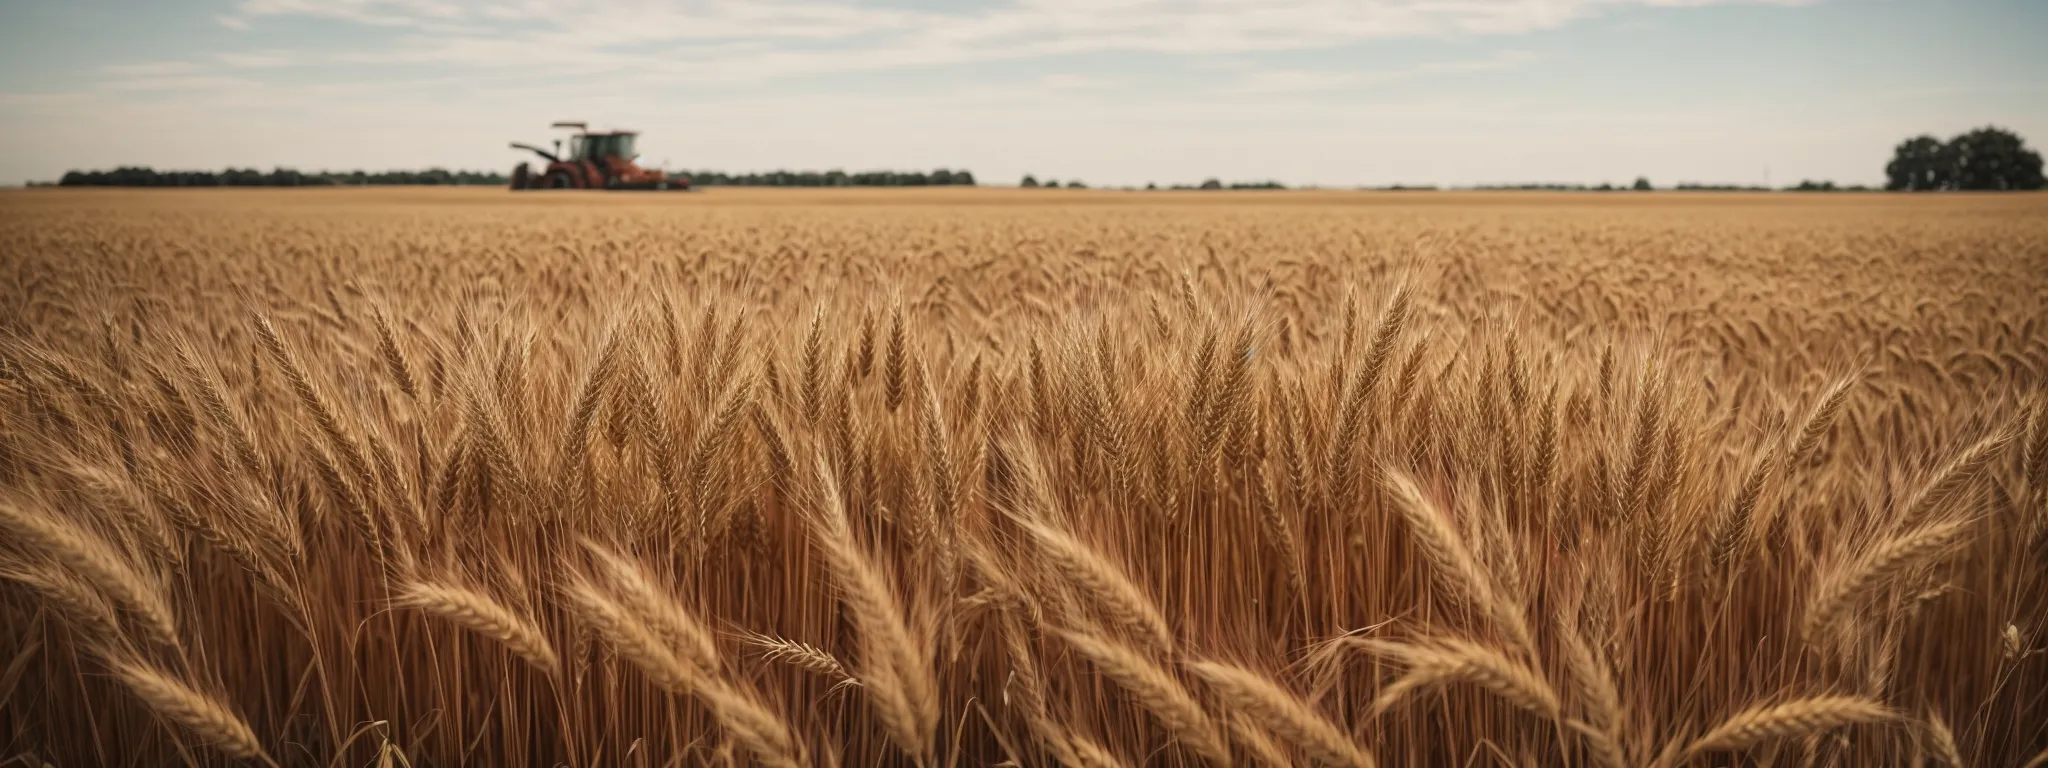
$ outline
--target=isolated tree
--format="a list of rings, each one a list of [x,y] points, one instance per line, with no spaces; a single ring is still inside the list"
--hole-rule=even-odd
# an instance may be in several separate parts
[[[1202,182],[1199,188],[1203,190],[1219,190],[1223,188],[1222,183],[1217,179],[1211,178]]]
[[[1653,186],[1647,177],[1639,177],[1633,183],[1632,189],[1638,191],[1649,191],[1653,189]]]
[[[1031,174],[1026,174],[1022,179],[1019,186],[1025,188],[1034,188],[1040,186],[1039,182]]]
[[[1945,146],[1942,154],[1950,179],[1950,188],[1964,190],[2037,190],[2043,188],[2043,159],[2037,152],[2028,149],[2018,134],[1995,127],[1986,126],[1955,137]]]

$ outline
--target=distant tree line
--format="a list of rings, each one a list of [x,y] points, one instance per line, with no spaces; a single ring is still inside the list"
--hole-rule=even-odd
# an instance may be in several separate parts
[[[1901,141],[1886,169],[1886,190],[2043,190],[2043,159],[2015,133],[1989,126],[1964,133],[1944,142],[1926,134]],[[55,185],[60,186],[176,187],[273,187],[413,185],[507,185],[510,179],[498,172],[459,171],[431,168],[423,171],[349,172],[304,172],[288,168],[209,171],[158,171],[146,166],[126,166],[107,171],[69,171]],[[717,171],[686,172],[696,186],[839,187],[974,186],[977,182],[971,171],[940,168],[932,171],[778,171],[736,174]],[[1475,186],[1480,190],[1608,191],[1646,191],[1654,188],[1648,178],[1637,178],[1631,186],[1540,183]],[[1228,182],[1210,178],[1198,184],[1173,184],[1171,190],[1256,190],[1288,188],[1277,181]],[[1673,188],[1684,191],[1769,191],[1765,186],[1681,182]],[[1089,186],[1078,180],[1039,179],[1027,174],[1020,180],[1019,187],[1085,189]],[[1807,192],[1864,191],[1864,186],[1838,186],[1830,181],[1804,180],[1787,190]],[[1144,189],[1161,189],[1149,182]]]
[[[203,171],[158,171],[146,166],[123,166],[110,171],[69,171],[61,177],[57,186],[172,187],[293,187],[310,186],[457,185],[504,185],[509,183],[507,176],[495,172],[457,171],[435,168],[422,171],[346,172],[304,172],[293,169],[277,168],[267,172],[255,169],[227,169],[219,172]]]
[[[2040,154],[2028,148],[2017,134],[2000,128],[1988,126],[1961,134],[1944,143],[1929,134],[1910,138],[1897,145],[1893,159],[1886,165],[1887,189],[1905,191],[1962,190],[1998,191],[2011,190],[2038,190],[2044,188],[2043,160]]]
[[[1632,185],[1620,186],[1604,182],[1597,185],[1589,185],[1581,183],[1532,183],[1477,185],[1471,189],[1486,191],[1590,191],[1597,192],[1620,191],[1651,191],[1654,187],[1646,177],[1638,177]]]
[[[929,172],[873,171],[849,172],[837,169],[826,171],[779,171],[736,174],[715,171],[682,171],[696,186],[836,187],[973,186],[977,184],[971,171],[940,168]]]
[[[415,185],[443,186],[470,185],[496,186],[509,184],[509,177],[499,172],[453,171],[437,168],[421,171],[353,172],[305,172],[281,167],[268,172],[252,169],[227,169],[219,172],[199,171],[158,171],[146,166],[127,166],[108,171],[69,171],[55,185],[61,186],[168,187],[272,187]],[[976,185],[975,176],[970,171],[942,169],[926,172],[871,171],[781,171],[735,174],[713,171],[685,172],[696,186],[845,187]]]
[[[1592,192],[1649,191],[1656,189],[1647,178],[1639,178],[1631,185],[1604,183],[1596,185],[1557,183],[1540,183],[1474,186],[1470,189],[1493,191],[1569,191]],[[1772,186],[1682,181],[1670,188],[1676,191],[1705,192],[1760,192],[1779,191]],[[1838,186],[1832,181],[1803,180],[1795,186],[1785,187],[1781,191],[1814,192],[1835,192],[1870,191],[1871,188],[1861,185]]]
[[[1273,190],[1288,189],[1285,185],[1275,181],[1239,182],[1225,183],[1213,177],[1198,184],[1174,184],[1166,188],[1172,190]],[[1063,186],[1058,179],[1048,179],[1042,182],[1033,175],[1027,174],[1018,182],[1021,188],[1059,188]],[[1064,184],[1064,188],[1075,189],[1085,189],[1089,186],[1078,180],[1069,180]],[[1155,183],[1148,182],[1143,189],[1150,190],[1157,190],[1161,188]]]

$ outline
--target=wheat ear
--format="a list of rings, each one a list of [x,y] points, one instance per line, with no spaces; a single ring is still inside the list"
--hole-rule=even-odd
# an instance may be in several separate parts
[[[1747,709],[1732,716],[1690,743],[1683,751],[1687,757],[1710,751],[1739,751],[1768,741],[1823,732],[1840,726],[1887,721],[1897,717],[1894,712],[1876,701],[1858,696],[1817,696],[1774,705],[1763,705]]]
[[[1886,583],[1904,571],[1944,552],[1963,530],[1966,523],[1958,521],[1931,525],[1889,538],[1858,561],[1824,574],[1808,608],[1803,628],[1807,637],[1812,638],[1841,615],[1857,597]]]
[[[1407,523],[1417,543],[1431,562],[1440,581],[1461,597],[1489,615],[1522,649],[1534,651],[1533,638],[1521,609],[1501,595],[1492,577],[1479,565],[1452,522],[1439,505],[1429,499],[1411,475],[1389,467],[1383,472],[1387,489],[1394,497],[1397,509]]]
[[[479,591],[444,582],[418,580],[405,584],[397,601],[446,619],[464,628],[496,640],[535,668],[553,676],[559,669],[558,656],[539,626],[531,619]]]
[[[1619,734],[1624,714],[1611,668],[1580,632],[1577,616],[1567,614],[1558,616],[1559,638],[1573,687],[1588,726],[1583,732],[1587,735],[1595,757],[1603,768],[1625,768],[1627,761],[1620,743]]]
[[[811,644],[764,634],[747,633],[743,636],[747,642],[764,650],[763,655],[770,660],[784,663],[827,678],[834,682],[834,687],[859,687],[859,681],[852,676],[838,658]]]
[[[161,669],[137,659],[114,659],[109,662],[113,674],[143,701],[155,714],[192,732],[223,753],[236,758],[257,760],[272,766],[276,765],[259,743],[249,725],[224,703],[195,689]]]
[[[1172,631],[1159,611],[1142,590],[1104,557],[1070,535],[1039,522],[1030,521],[1023,524],[1065,579],[1094,599],[1111,621],[1145,642],[1148,650],[1163,654],[1171,653],[1174,643]]]
[[[0,527],[31,549],[45,552],[133,614],[149,639],[168,648],[180,645],[173,611],[159,584],[133,568],[102,538],[43,512],[34,512],[0,499]]]
[[[626,659],[658,686],[673,693],[694,695],[705,703],[733,738],[767,765],[788,768],[807,764],[791,737],[788,724],[758,703],[753,697],[728,685],[714,669],[704,669],[676,654],[648,624],[582,574],[573,575],[566,593],[581,615]]]
[[[1199,755],[1219,765],[1229,765],[1230,757],[1225,742],[1214,722],[1173,675],[1134,648],[1106,637],[1080,632],[1062,632],[1061,636],[1068,645],[1091,662],[1107,676],[1131,693],[1143,707]]]
[[[1223,701],[1249,716],[1276,734],[1294,744],[1315,761],[1327,765],[1355,768],[1370,768],[1376,764],[1369,754],[1359,749],[1343,730],[1323,717],[1304,701],[1265,676],[1242,667],[1216,662],[1191,662],[1188,667],[1217,691]]]
[[[1958,768],[1968,765],[1964,761],[1952,730],[1939,714],[1931,714],[1926,723],[1926,727],[1931,738],[1936,755],[1947,765]]]
[[[1401,661],[1409,667],[1409,673],[1383,689],[1373,706],[1374,713],[1383,713],[1407,694],[1435,686],[1459,682],[1471,683],[1520,708],[1551,719],[1557,719],[1562,711],[1555,690],[1534,670],[1491,648],[1458,638],[1436,638],[1415,643],[1369,640],[1358,641],[1369,651]]]
[[[929,754],[939,717],[937,685],[930,670],[928,645],[909,629],[903,609],[887,579],[853,538],[837,483],[825,460],[820,456],[818,494],[824,508],[810,516],[813,539],[826,557],[828,568],[840,585],[841,598],[849,608],[860,634],[861,666],[855,673],[881,715],[891,737],[902,750],[919,759]]]
[[[1839,415],[1856,377],[1848,376],[1832,382],[1823,393],[1817,405],[1805,421],[1793,448],[1787,455],[1788,461],[1797,464],[1817,447],[1820,441]]]
[[[1899,526],[1915,526],[1961,490],[2014,440],[2016,433],[2008,430],[1984,438],[1940,466],[1922,489],[1903,505],[1904,510]]]
[[[611,594],[651,629],[668,648],[680,654],[682,659],[709,675],[716,675],[721,666],[717,649],[711,635],[694,616],[675,602],[667,590],[657,585],[643,566],[610,549],[589,540],[582,540],[582,544],[602,569],[612,590]]]

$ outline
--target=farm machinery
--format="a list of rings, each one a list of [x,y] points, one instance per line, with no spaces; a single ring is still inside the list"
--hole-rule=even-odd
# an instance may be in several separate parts
[[[510,148],[531,151],[547,163],[537,172],[525,161],[514,167],[510,183],[511,190],[555,189],[657,190],[689,190],[691,181],[685,176],[641,167],[636,162],[638,156],[634,148],[637,131],[617,131],[591,132],[585,122],[555,122],[552,128],[572,130],[566,154],[560,140],[555,140],[552,152],[526,143],[512,142]]]

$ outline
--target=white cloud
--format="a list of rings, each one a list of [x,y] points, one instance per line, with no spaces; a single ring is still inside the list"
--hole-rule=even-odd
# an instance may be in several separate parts
[[[214,54],[214,59],[225,66],[240,69],[263,69],[289,66],[295,63],[295,58],[289,51],[273,50],[238,52],[222,52]]]

